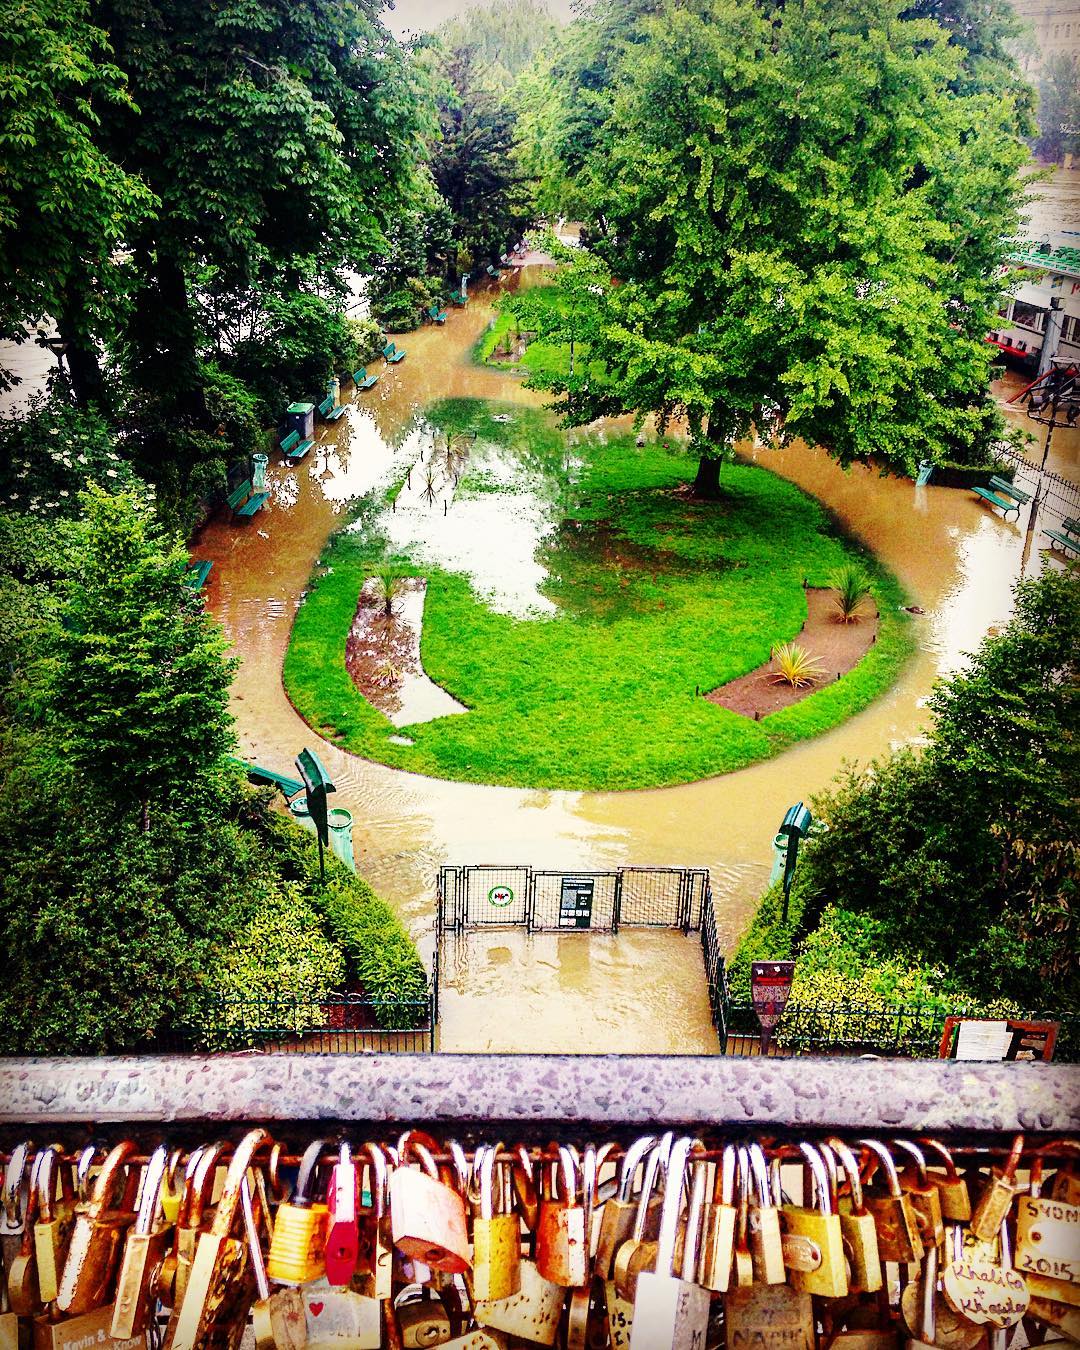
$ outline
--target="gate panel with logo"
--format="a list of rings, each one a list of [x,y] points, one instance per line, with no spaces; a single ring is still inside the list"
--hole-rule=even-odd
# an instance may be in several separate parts
[[[526,867],[509,867],[481,865],[464,868],[463,927],[488,926],[519,926],[528,923],[530,869]]]

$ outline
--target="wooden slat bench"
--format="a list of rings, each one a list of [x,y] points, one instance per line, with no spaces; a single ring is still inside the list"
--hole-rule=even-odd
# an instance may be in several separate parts
[[[287,798],[293,797],[304,790],[305,786],[303,782],[251,762],[236,758],[231,761],[243,768],[249,781],[258,785],[267,785],[279,788]]]
[[[265,504],[269,496],[268,492],[255,493],[250,480],[246,480],[226,496],[226,500],[235,517],[242,519],[249,519]]]
[[[435,323],[441,325],[445,323],[447,318],[447,312],[439,309],[438,305],[432,305],[427,312],[429,318]]]
[[[1042,533],[1051,539],[1051,549],[1059,549],[1067,554],[1071,551],[1080,557],[1080,518],[1066,518],[1063,522],[1061,531],[1048,528],[1044,528]]]
[[[384,346],[382,354],[388,363],[396,363],[402,360],[406,355],[405,351],[397,348],[395,342],[389,342]]]
[[[450,294],[449,299],[452,304],[461,307],[467,306],[467,298],[459,291],[455,291]]]
[[[318,411],[323,418],[328,421],[335,421],[345,414],[346,410],[346,405],[336,405],[332,396],[329,396],[318,405]]]
[[[975,486],[972,491],[1004,512],[1006,519],[1011,512],[1019,518],[1020,507],[1031,501],[1031,494],[1016,487],[1007,480],[995,475],[991,477],[988,487]]]
[[[314,445],[314,441],[310,439],[302,440],[299,432],[294,430],[279,442],[279,447],[289,462],[297,462],[303,459],[309,452]]]
[[[361,368],[353,373],[353,379],[358,391],[364,391],[373,387],[378,381],[378,375],[368,375],[366,368]]]

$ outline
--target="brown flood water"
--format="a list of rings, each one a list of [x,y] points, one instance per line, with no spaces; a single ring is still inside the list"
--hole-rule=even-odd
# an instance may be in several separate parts
[[[892,690],[839,728],[772,761],[730,775],[673,788],[622,793],[531,791],[432,780],[367,763],[320,739],[296,714],[282,691],[281,669],[291,625],[313,567],[351,500],[413,463],[423,442],[410,428],[425,405],[450,395],[537,404],[515,375],[474,367],[468,353],[490,318],[490,289],[474,290],[468,309],[452,311],[444,328],[429,327],[401,339],[408,358],[393,368],[376,367],[381,379],[336,425],[320,428],[317,447],[299,468],[270,465],[271,501],[249,526],[213,520],[193,544],[193,555],[214,560],[207,600],[242,659],[232,695],[242,754],[285,772],[304,744],[315,746],[338,787],[335,804],[353,811],[358,868],[396,907],[427,955],[431,951],[435,872],[442,863],[488,862],[565,868],[660,864],[710,867],[722,937],[733,946],[768,878],[773,832],[789,804],[823,790],[845,760],[864,761],[923,735],[930,687],[1009,614],[1010,587],[1024,565],[1022,528],[1004,522],[969,493],[884,479],[860,466],[844,472],[820,450],[754,451],[751,456],[816,495],[893,569],[924,616],[915,619],[918,650]],[[709,1053],[715,1050],[696,937],[625,930],[618,938],[497,931],[447,945],[443,986],[441,1041],[443,1050]],[[1036,211],[1042,228],[1080,226],[1080,174],[1058,174]],[[1049,467],[1080,482],[1080,430],[1057,432]],[[1001,381],[1000,399],[1022,387],[1019,377]],[[1037,551],[1025,562],[1029,573],[1043,564]]]

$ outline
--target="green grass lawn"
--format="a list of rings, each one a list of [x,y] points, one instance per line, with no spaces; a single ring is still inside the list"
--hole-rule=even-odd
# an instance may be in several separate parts
[[[453,779],[533,787],[610,790],[675,784],[744,767],[842,722],[888,688],[913,646],[896,579],[840,535],[819,503],[765,469],[737,464],[724,467],[722,501],[704,504],[679,493],[693,467],[686,457],[655,442],[638,449],[632,436],[580,441],[569,482],[564,464],[565,438],[544,414],[516,410],[510,428],[491,424],[492,404],[454,399],[429,410],[429,420],[450,432],[473,425],[481,434],[457,499],[506,490],[508,511],[515,498],[485,470],[484,439],[513,455],[550,503],[552,528],[536,554],[548,575],[541,592],[555,613],[528,618],[498,611],[477,594],[466,575],[405,558],[429,579],[422,652],[426,672],[472,711],[404,729],[415,745],[391,745],[396,729],[356,691],[343,665],[344,644],[371,560],[384,554],[378,519],[333,539],[296,619],[284,670],[286,688],[297,709],[311,724],[356,754],[414,772]],[[757,723],[694,696],[766,662],[774,644],[795,637],[806,616],[803,581],[824,586],[839,563],[858,555],[869,574],[882,618],[878,641],[851,673],[801,702]]]
[[[556,377],[568,375],[570,360],[570,345],[535,341],[529,344],[521,360],[516,362],[493,354],[504,345],[508,337],[516,337],[522,329],[528,329],[528,323],[516,317],[509,307],[498,309],[492,326],[484,332],[473,350],[474,359],[479,363],[510,371],[518,371],[526,376],[542,375]],[[603,362],[589,361],[587,344],[577,343],[574,351],[575,373],[583,375],[588,362],[588,378],[593,385],[602,382],[604,371]],[[558,294],[552,287],[541,284],[529,288],[529,296],[533,303],[552,305],[557,304]]]

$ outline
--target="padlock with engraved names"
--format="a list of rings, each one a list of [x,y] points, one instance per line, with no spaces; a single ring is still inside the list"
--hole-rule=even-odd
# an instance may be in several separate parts
[[[864,1204],[873,1216],[877,1232],[880,1261],[907,1264],[919,1262],[923,1256],[924,1246],[919,1232],[918,1221],[909,1196],[903,1192],[892,1156],[882,1142],[872,1139],[862,1139],[857,1142],[871,1155],[884,1179],[884,1189],[867,1189],[864,1182]]]
[[[584,1205],[578,1203],[578,1175],[573,1158],[566,1146],[558,1146],[557,1162],[551,1166],[551,1188],[542,1192],[536,1236],[536,1258],[538,1270],[545,1279],[568,1288],[585,1286],[590,1276],[586,1239]]]
[[[389,1176],[387,1156],[380,1144],[369,1142],[362,1148],[367,1160],[368,1192],[359,1216],[359,1241],[357,1269],[353,1284],[360,1294],[379,1300],[391,1299],[393,1290],[393,1275],[394,1251],[391,1232],[389,1206]]]
[[[849,1287],[851,1292],[875,1293],[883,1287],[883,1274],[874,1219],[864,1205],[858,1160],[843,1140],[832,1136],[825,1142],[839,1160],[848,1188],[846,1196],[842,1196],[838,1205],[844,1248],[849,1267]]]
[[[768,1285],[756,1283],[731,1289],[723,1295],[725,1343],[728,1350],[815,1350],[816,1341],[812,1299],[809,1294],[796,1290],[790,1285]]]
[[[95,1180],[89,1201],[76,1205],[75,1222],[56,1301],[58,1310],[73,1316],[93,1311],[111,1302],[113,1285],[127,1231],[136,1219],[134,1204],[139,1172],[130,1162],[138,1150],[133,1140],[123,1140],[109,1152]]]
[[[241,1181],[240,1199],[256,1297],[251,1309],[252,1326],[257,1350],[302,1350],[308,1343],[303,1300],[299,1288],[285,1285],[272,1291],[267,1276],[249,1180],[245,1173]],[[381,1335],[381,1328],[376,1307],[376,1325]],[[373,1344],[377,1348],[380,1342],[377,1338]]]
[[[440,1177],[433,1157],[439,1147],[433,1139],[419,1131],[412,1131],[403,1137],[399,1145],[400,1165],[393,1169],[389,1185],[392,1242],[406,1255],[436,1270],[452,1274],[463,1274],[471,1268],[464,1196]],[[410,1157],[415,1157],[422,1163],[419,1169],[410,1165]]]
[[[971,1202],[967,1183],[957,1170],[951,1152],[935,1138],[921,1136],[917,1142],[925,1150],[931,1151],[944,1166],[944,1172],[928,1171],[928,1180],[939,1189],[943,1221],[950,1223],[967,1223],[971,1217]]]
[[[344,1287],[349,1285],[357,1268],[359,1237],[357,1207],[358,1179],[350,1145],[343,1141],[339,1149],[339,1159],[332,1169],[327,1191],[328,1219],[324,1242],[326,1279],[331,1286]]]
[[[949,1306],[967,1320],[989,1328],[993,1334],[1017,1325],[1027,1313],[1031,1294],[1024,1276],[1013,1268],[1011,1258],[1011,1244],[1007,1222],[1003,1222],[999,1231],[998,1259],[994,1261],[965,1256],[948,1264],[942,1272],[942,1292]]]
[[[165,1222],[161,1207],[161,1197],[169,1161],[168,1149],[162,1144],[152,1154],[143,1175],[142,1188],[135,1222],[128,1231],[116,1285],[116,1296],[110,1334],[117,1339],[129,1338],[145,1332],[152,1319],[157,1299],[157,1290],[161,1269],[173,1243],[174,1225]]]
[[[974,1236],[984,1241],[993,1240],[1011,1211],[1017,1190],[1016,1173],[1023,1153],[1024,1136],[1020,1133],[1014,1139],[1007,1161],[1002,1169],[992,1168],[989,1177],[974,1205],[970,1222],[970,1230]]]
[[[918,1223],[924,1247],[935,1246],[941,1248],[945,1241],[945,1233],[940,1190],[930,1182],[924,1152],[915,1144],[905,1139],[897,1139],[893,1141],[894,1148],[909,1155],[913,1161],[913,1167],[905,1168],[900,1174],[901,1187],[909,1195]]]
[[[52,1145],[42,1153],[38,1181],[38,1213],[34,1228],[34,1240],[39,1290],[42,1301],[48,1303],[56,1299],[74,1223],[75,1193],[70,1166],[63,1161],[60,1145]]]
[[[613,1272],[615,1252],[631,1234],[637,1212],[637,1206],[634,1196],[634,1183],[638,1169],[651,1148],[658,1142],[655,1136],[643,1136],[635,1140],[628,1148],[621,1164],[616,1193],[604,1204],[601,1216],[594,1266],[595,1274],[603,1280],[609,1280]],[[650,1202],[650,1210],[646,1216],[643,1237],[653,1240],[658,1236],[662,1197],[655,1195]]]
[[[107,1304],[90,1312],[66,1318],[54,1313],[38,1316],[33,1319],[33,1350],[88,1350],[88,1347],[107,1346],[109,1350],[146,1350],[147,1340],[145,1335],[119,1341],[108,1338],[113,1308]]]
[[[478,1193],[479,1213],[473,1217],[473,1254],[471,1286],[473,1299],[490,1300],[507,1298],[520,1289],[520,1266],[521,1240],[519,1216],[511,1209],[509,1179],[504,1168],[500,1168],[496,1177],[497,1156],[503,1145],[497,1144],[489,1148],[478,1148]]]
[[[927,1284],[925,1267],[920,1270],[920,1278],[908,1283],[902,1290],[900,1307],[902,1319],[910,1335],[918,1338],[925,1316],[925,1303],[928,1297],[933,1301],[934,1344],[942,1350],[978,1350],[985,1340],[984,1328],[971,1322],[951,1308],[938,1286],[937,1274],[941,1272],[941,1262],[962,1258],[962,1238],[958,1227],[952,1225],[947,1228],[944,1258],[940,1257],[934,1262],[936,1275],[929,1280],[930,1289]]]
[[[1080,1205],[1042,1196],[1043,1157],[1036,1154],[1031,1163],[1029,1193],[1019,1196],[1016,1223],[1016,1267],[1031,1283],[1034,1276],[1039,1297],[1080,1307]]]
[[[680,1276],[675,1275],[676,1236],[682,1207],[683,1181],[691,1154],[705,1152],[699,1141],[684,1137],[677,1140],[672,1148],[662,1212],[655,1270],[643,1272],[638,1278],[630,1343],[632,1350],[704,1350],[710,1305],[710,1292],[695,1281],[698,1247],[708,1174],[704,1166],[695,1166],[689,1207]]]
[[[751,1171],[751,1183],[748,1188],[747,1202],[748,1206],[747,1220],[749,1243],[753,1264],[754,1279],[767,1284],[784,1283],[786,1275],[779,1208],[773,1197],[767,1161],[759,1144],[751,1142],[746,1149]]]
[[[781,1210],[781,1221],[785,1233],[808,1238],[821,1251],[821,1265],[814,1269],[806,1270],[794,1268],[790,1270],[790,1282],[795,1289],[812,1294],[833,1298],[844,1298],[849,1291],[840,1217],[832,1208],[828,1174],[821,1156],[813,1145],[802,1141],[799,1147],[813,1180],[812,1190],[816,1200],[816,1207],[787,1205]]]
[[[266,1267],[269,1280],[283,1285],[299,1285],[321,1277],[325,1271],[325,1239],[329,1217],[327,1205],[316,1198],[319,1161],[329,1146],[325,1139],[315,1139],[310,1143],[302,1156],[295,1186],[289,1200],[278,1205]]]
[[[171,1311],[163,1350],[235,1350],[255,1296],[255,1275],[242,1215],[242,1185],[258,1151],[272,1142],[264,1129],[249,1130],[235,1148],[227,1170],[223,1191],[216,1207],[210,1229],[199,1234],[195,1255],[182,1302]]]
[[[729,1143],[723,1150],[720,1162],[715,1169],[713,1198],[706,1203],[703,1221],[701,1283],[710,1290],[723,1293],[730,1287],[738,1213],[735,1203],[736,1148]]]

